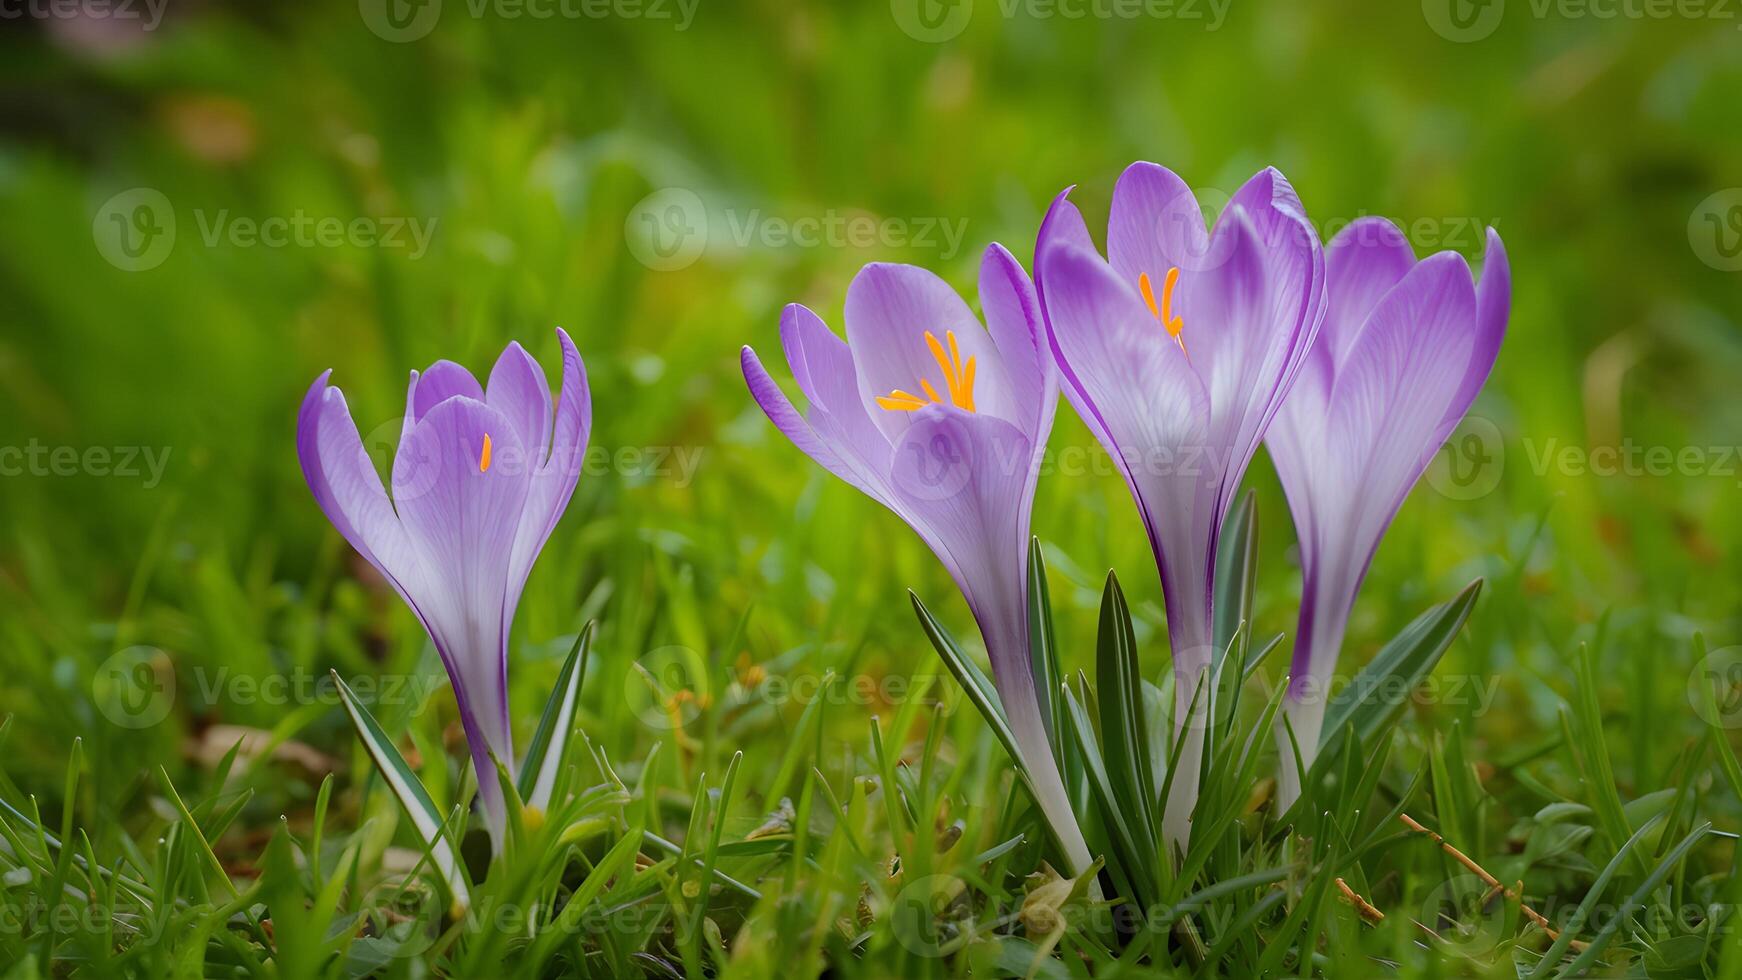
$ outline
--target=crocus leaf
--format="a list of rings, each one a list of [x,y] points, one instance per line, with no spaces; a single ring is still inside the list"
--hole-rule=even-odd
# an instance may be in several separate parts
[[[1038,538],[1031,538],[1028,561],[1028,614],[1031,662],[1035,680],[1034,685],[1048,735],[1062,768],[1065,761],[1063,749],[1069,742],[1062,737],[1063,710],[1054,693],[1064,680],[1058,658],[1044,558]]]
[[[1132,831],[1146,840],[1156,840],[1155,786],[1135,638],[1130,613],[1116,576],[1109,572],[1102,599],[1097,647],[1097,690],[1103,758],[1116,805],[1133,823]]]
[[[962,651],[947,629],[933,617],[918,597],[910,591],[910,597],[922,627],[948,669],[992,729],[1014,762],[1023,759],[992,683],[966,653]]]
[[[1620,908],[1620,914],[1606,916],[1607,922],[1575,960],[1567,966],[1563,976],[1580,976],[1597,962],[1603,951],[1623,924],[1632,920],[1632,913],[1644,909],[1647,897],[1659,887],[1695,844],[1714,830],[1708,821],[1695,828],[1674,847],[1650,872]],[[1640,854],[1637,850],[1630,850],[1634,855]]]
[[[1127,817],[1134,812],[1123,807],[1114,790],[1094,734],[1089,716],[1067,685],[1061,685],[1058,693],[1066,708],[1067,723],[1084,765],[1085,773],[1098,806],[1105,816],[1105,824],[1115,860],[1109,867],[1124,889],[1131,889],[1147,909],[1156,896],[1152,883],[1157,879],[1149,867],[1149,859],[1156,851],[1146,843],[1152,838],[1138,839]]]
[[[1659,819],[1654,817],[1643,824],[1621,847],[1589,887],[1584,898],[1570,919],[1563,924],[1557,937],[1528,976],[1527,980],[1547,975],[1548,970],[1560,961],[1597,905],[1609,883],[1621,869],[1630,854],[1641,844]]]
[[[418,778],[377,722],[335,671],[333,675],[343,704],[366,749],[386,782],[408,815],[450,889],[450,900],[462,906],[469,905],[469,889],[450,842],[443,834],[444,820]]]
[[[1478,579],[1449,601],[1426,611],[1391,640],[1357,675],[1351,684],[1331,698],[1320,738],[1320,763],[1328,763],[1341,743],[1341,728],[1352,725],[1363,744],[1371,744],[1376,735],[1401,713],[1405,701],[1432,670],[1470,616],[1483,582]]]
[[[584,626],[563,665],[520,769],[517,790],[528,805],[542,810],[548,807],[573,729],[575,712],[590,650],[594,624],[590,622]]]
[[[1255,491],[1248,490],[1238,507],[1232,511],[1223,526],[1216,558],[1214,609],[1214,649],[1218,657],[1223,656],[1232,642],[1236,632],[1243,622],[1250,622],[1257,566],[1257,525]]]

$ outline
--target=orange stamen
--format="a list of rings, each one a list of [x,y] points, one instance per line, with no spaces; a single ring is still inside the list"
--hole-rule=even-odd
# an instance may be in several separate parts
[[[975,412],[973,390],[977,365],[975,357],[969,356],[964,364],[961,357],[958,343],[953,331],[946,331],[945,341],[939,341],[934,332],[928,331],[923,335],[927,345],[942,372],[950,404],[969,412]],[[889,395],[876,398],[877,404],[884,409],[894,411],[916,411],[931,404],[941,404],[945,402],[927,378],[922,377],[919,383],[925,397],[920,397],[900,389],[893,390]]]
[[[1184,351],[1183,332],[1183,318],[1173,313],[1172,305],[1173,295],[1179,279],[1180,271],[1179,267],[1171,267],[1166,275],[1161,298],[1158,305],[1150,278],[1147,273],[1140,273],[1138,284],[1142,295],[1151,313],[1180,345]]]
[[[487,472],[491,464],[492,452],[492,445],[491,438],[488,434],[484,434],[483,443],[479,464],[479,468],[481,473]]]

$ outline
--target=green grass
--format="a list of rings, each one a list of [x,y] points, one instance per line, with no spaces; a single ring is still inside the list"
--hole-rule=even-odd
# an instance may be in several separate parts
[[[97,58],[33,23],[10,24],[0,52],[0,447],[77,450],[76,472],[0,475],[0,976],[831,976],[1512,975],[1574,963],[1601,975],[1742,975],[1734,833],[1742,829],[1735,704],[1703,702],[1709,671],[1732,696],[1742,630],[1739,279],[1701,258],[1701,202],[1742,182],[1742,66],[1734,20],[1581,18],[1514,0],[1493,36],[1464,45],[1434,34],[1417,4],[1235,2],[1216,31],[1187,20],[1006,19],[982,0],[961,36],[937,45],[901,33],[887,4],[702,3],[686,31],[648,17],[537,21],[472,16],[455,0],[426,39],[388,44],[335,3],[169,5],[164,25],[121,57]],[[1506,347],[1477,407],[1475,490],[1436,476],[1418,488],[1385,541],[1355,611],[1341,672],[1351,676],[1422,612],[1485,580],[1468,622],[1405,710],[1338,755],[1321,803],[1285,828],[1266,793],[1278,760],[1262,720],[1287,658],[1288,639],[1241,686],[1209,797],[1222,817],[1181,862],[1154,868],[1149,921],[1044,876],[1050,849],[995,734],[934,651],[905,590],[979,657],[968,611],[931,555],[897,520],[808,462],[755,410],[737,372],[741,343],[775,356],[779,306],[802,300],[836,325],[848,279],[867,260],[915,261],[971,292],[980,249],[996,239],[1026,257],[1044,204],[1067,183],[1097,225],[1119,169],[1142,157],[1224,192],[1269,162],[1286,172],[1322,229],[1370,212],[1396,217],[1421,249],[1477,250],[1479,223],[1495,224],[1512,254],[1516,298]],[[478,830],[460,841],[474,880],[471,914],[454,918],[408,822],[353,731],[327,672],[354,686],[447,814],[470,794],[453,698],[418,623],[320,517],[296,467],[293,414],[312,377],[331,366],[364,432],[396,432],[406,371],[446,356],[482,370],[510,338],[554,365],[559,324],[577,339],[593,384],[597,456],[533,574],[513,630],[511,698],[523,747],[584,624],[598,622],[569,756],[575,792],[491,865]],[[1110,746],[1103,678],[1127,666],[1097,643],[1108,571],[1123,586],[1138,680],[1166,685],[1167,649],[1158,580],[1126,489],[1065,407],[1036,504],[1062,677],[1080,700],[1077,746]],[[1292,630],[1300,586],[1287,507],[1263,456],[1247,478],[1258,508],[1250,642]],[[216,222],[296,216],[434,221],[426,253],[360,244],[267,247],[207,235]],[[161,265],[130,273],[99,253],[104,202],[136,186],[164,194],[178,230]],[[647,266],[638,202],[666,186],[697,194],[711,230],[705,253],[677,269]],[[901,218],[903,233],[808,246],[781,240],[786,221]],[[1559,453],[1660,446],[1679,460],[1661,472],[1594,473]],[[131,477],[85,461],[91,448],[151,450]],[[1493,890],[1399,814],[1430,828],[1524,900]],[[1565,929],[1554,957],[1521,903]],[[1134,874],[1101,829],[1108,881]],[[1385,915],[1369,923],[1343,897],[1337,878]]]

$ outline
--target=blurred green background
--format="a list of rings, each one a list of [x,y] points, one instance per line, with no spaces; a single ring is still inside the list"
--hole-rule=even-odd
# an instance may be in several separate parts
[[[1482,226],[1495,225],[1511,250],[1516,295],[1507,345],[1452,463],[1418,488],[1385,543],[1358,607],[1344,663],[1354,666],[1419,611],[1483,574],[1491,587],[1441,673],[1501,679],[1493,704],[1420,705],[1421,730],[1467,725],[1480,759],[1507,757],[1551,733],[1573,650],[1608,610],[1604,708],[1633,722],[1615,751],[1624,784],[1663,767],[1698,724],[1686,697],[1694,630],[1720,648],[1740,642],[1742,338],[1742,10],[1711,4],[1701,16],[1607,16],[1575,4],[1181,2],[1131,6],[979,0],[815,4],[756,0],[549,5],[498,2],[168,3],[125,16],[8,16],[0,38],[0,446],[41,452],[0,479],[0,711],[16,717],[5,769],[23,789],[53,792],[73,736],[85,738],[97,813],[126,814],[150,764],[195,768],[197,735],[217,723],[280,729],[339,757],[355,751],[338,708],[209,696],[212,676],[439,671],[416,624],[329,527],[304,487],[293,448],[294,412],[310,380],[329,366],[382,460],[397,430],[407,370],[449,356],[482,373],[511,338],[556,368],[555,326],[573,333],[592,376],[597,456],[534,574],[515,629],[513,676],[523,740],[571,636],[592,615],[605,631],[583,699],[589,732],[618,759],[635,760],[657,738],[632,661],[669,647],[691,651],[706,722],[679,739],[686,768],[746,748],[753,799],[777,760],[798,705],[722,706],[730,684],[751,672],[878,677],[938,672],[902,590],[911,587],[963,635],[972,624],[943,571],[900,522],[814,466],[774,432],[746,395],[737,364],[742,343],[778,365],[778,309],[802,300],[836,325],[847,281],[868,260],[932,267],[972,297],[980,250],[998,240],[1026,259],[1045,202],[1067,184],[1098,227],[1116,174],[1136,158],[1166,163],[1214,201],[1267,163],[1286,172],[1325,234],[1366,213],[1394,217],[1423,252],[1452,247],[1479,261]],[[1166,664],[1158,580],[1126,489],[1064,406],[1033,527],[1048,546],[1068,668],[1086,664],[1101,577],[1116,569],[1137,607],[1152,675]],[[1248,479],[1261,499],[1261,629],[1291,630],[1299,584],[1286,508],[1262,455]],[[104,670],[138,645],[166,652],[171,696],[163,724],[116,725],[100,704]],[[875,698],[830,714],[829,766],[850,769]],[[1633,445],[1639,473],[1584,472],[1557,454]],[[163,472],[96,472],[91,447],[155,453]],[[271,219],[304,225],[305,237],[267,245],[246,230]],[[257,806],[271,815],[311,787],[289,780]],[[444,693],[426,731],[453,733]],[[77,449],[73,475],[55,473],[54,448]],[[1650,473],[1647,447],[1665,447],[1677,462]]]

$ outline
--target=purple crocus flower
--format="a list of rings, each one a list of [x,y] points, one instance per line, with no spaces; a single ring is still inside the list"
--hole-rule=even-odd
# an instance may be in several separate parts
[[[1290,687],[1284,706],[1307,767],[1318,749],[1329,683],[1355,597],[1384,532],[1432,458],[1462,418],[1491,371],[1503,338],[1510,305],[1510,272],[1501,239],[1490,229],[1482,278],[1476,286],[1467,263],[1454,252],[1440,252],[1418,262],[1404,235],[1387,220],[1367,217],[1352,224],[1331,241],[1326,254],[1328,305],[1324,326],[1304,371],[1269,433],[1268,446],[1289,502],[1298,535],[1304,579]],[[1300,792],[1293,751],[1284,732],[1278,732],[1283,753],[1281,802],[1286,808]]]
[[[968,601],[988,649],[998,694],[1039,803],[1077,872],[1089,865],[1089,855],[1050,748],[1031,669],[1026,590],[1031,508],[1042,454],[1058,402],[1056,374],[1042,344],[1041,314],[1029,276],[1007,250],[994,244],[986,251],[979,276],[985,329],[955,290],[927,270],[905,265],[869,264],[855,277],[846,294],[844,343],[809,308],[792,304],[782,312],[781,341],[795,380],[810,406],[804,414],[795,408],[748,346],[742,350],[742,367],[752,394],[777,428],[817,463],[887,507],[909,524],[941,559]]]
[[[557,330],[563,354],[563,387],[555,406],[543,368],[517,343],[510,343],[495,364],[484,389],[467,369],[444,359],[421,374],[411,371],[401,438],[393,462],[391,499],[363,446],[341,390],[328,385],[329,370],[316,379],[303,402],[298,419],[298,451],[306,479],[321,509],[347,541],[381,573],[417,616],[434,643],[450,678],[478,777],[479,791],[493,841],[500,846],[507,813],[492,759],[514,769],[507,691],[507,640],[515,609],[533,564],[568,503],[578,479],[591,424],[590,398],[582,362],[567,333]]]
[[[1186,844],[1198,787],[1212,658],[1214,572],[1219,534],[1244,473],[1310,349],[1324,311],[1324,256],[1291,185],[1273,168],[1258,173],[1235,194],[1208,233],[1196,197],[1174,172],[1142,161],[1129,167],[1115,184],[1104,260],[1096,251],[1081,215],[1061,192],[1042,225],[1037,246],[1037,285],[1067,395],[1126,477],[1147,530],[1163,585],[1174,675],[1176,737],[1185,739],[1165,810],[1164,831],[1172,844]]]

